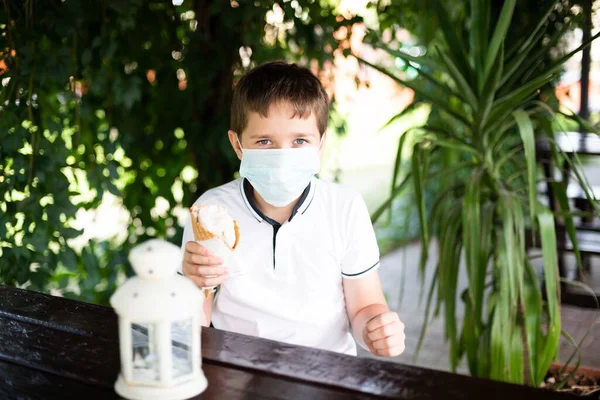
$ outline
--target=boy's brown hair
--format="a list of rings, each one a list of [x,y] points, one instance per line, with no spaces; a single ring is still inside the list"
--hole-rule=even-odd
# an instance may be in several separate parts
[[[267,118],[270,106],[281,101],[288,102],[295,110],[293,117],[307,118],[314,113],[319,131],[322,137],[327,127],[329,110],[329,98],[319,79],[308,69],[281,61],[276,61],[260,65],[252,70],[241,79],[234,91],[231,107],[231,129],[240,136],[247,124],[249,112],[256,112]]]

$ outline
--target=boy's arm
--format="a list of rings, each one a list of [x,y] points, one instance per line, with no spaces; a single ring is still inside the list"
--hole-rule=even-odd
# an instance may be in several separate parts
[[[352,326],[354,336],[361,347],[366,348],[374,354],[382,356],[395,356],[401,354],[404,350],[404,326],[400,321],[396,313],[390,312],[384,297],[377,271],[379,264],[379,249],[370,216],[366,205],[360,195],[356,192],[349,206],[342,214],[344,218],[343,227],[346,237],[346,252],[342,261],[341,269],[343,286],[347,313]]]
[[[385,300],[377,270],[355,279],[343,279],[343,286],[347,312],[351,323],[355,339],[361,346],[376,355],[391,357],[399,355],[405,350],[404,326],[396,313],[390,311]]]

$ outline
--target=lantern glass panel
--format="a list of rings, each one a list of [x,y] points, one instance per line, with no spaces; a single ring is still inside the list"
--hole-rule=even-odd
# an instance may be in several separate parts
[[[172,348],[172,371],[174,379],[191,374],[193,369],[192,362],[192,318],[172,322],[171,326]]]
[[[133,381],[146,382],[155,382],[160,380],[160,361],[158,352],[157,333],[157,327],[153,324],[132,324],[132,377]]]

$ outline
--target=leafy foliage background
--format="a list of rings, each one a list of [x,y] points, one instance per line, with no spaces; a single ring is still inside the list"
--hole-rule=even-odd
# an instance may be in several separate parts
[[[267,0],[253,2],[194,0],[175,7],[170,1],[125,0],[121,1],[5,0],[0,10],[0,108],[0,283],[48,292],[61,291],[65,296],[106,305],[120,278],[130,273],[126,258],[131,246],[150,237],[162,237],[179,244],[182,230],[177,222],[178,215],[204,191],[232,179],[239,166],[227,140],[231,87],[247,68],[271,59],[286,59],[319,69],[341,45],[332,35],[341,27],[357,23],[359,18],[339,15],[334,2],[314,0],[295,1]],[[113,194],[127,212],[127,231],[111,239],[77,242],[83,232],[73,226],[77,211],[97,209],[106,193]]]

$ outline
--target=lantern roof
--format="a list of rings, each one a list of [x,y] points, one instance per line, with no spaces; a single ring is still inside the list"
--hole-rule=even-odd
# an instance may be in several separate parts
[[[177,320],[192,316],[200,312],[203,301],[202,291],[190,280],[177,274],[178,267],[182,260],[182,254],[180,248],[166,241],[158,239],[152,239],[137,246],[130,252],[129,259],[137,276],[128,279],[115,293],[110,299],[110,303],[118,314],[129,319],[133,322],[156,322],[164,319]]]

